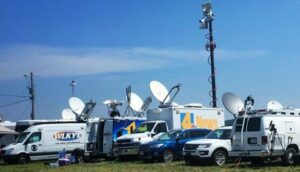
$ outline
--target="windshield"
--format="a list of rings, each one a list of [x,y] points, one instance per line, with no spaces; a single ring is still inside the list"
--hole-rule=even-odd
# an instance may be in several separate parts
[[[161,135],[157,140],[161,141],[166,140],[174,139],[183,131],[179,130],[172,130],[168,132]]]
[[[151,132],[151,131],[153,128],[155,124],[155,122],[151,122],[147,123],[144,123],[139,126],[133,133],[142,133],[147,132],[145,131]]]
[[[22,143],[26,138],[29,133],[30,132],[25,132],[23,133],[17,137],[17,140],[16,138],[15,143]]]
[[[207,139],[229,139],[231,135],[231,129],[218,129],[214,131],[213,131],[206,136]]]

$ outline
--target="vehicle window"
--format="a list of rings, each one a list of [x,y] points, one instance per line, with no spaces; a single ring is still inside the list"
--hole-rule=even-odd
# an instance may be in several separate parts
[[[213,131],[206,136],[207,139],[229,139],[229,138],[231,134],[231,130],[229,129],[218,129],[214,131]]]
[[[187,131],[183,132],[180,136],[181,139],[185,140],[186,139],[190,139],[191,137],[191,132],[190,131]]]
[[[22,143],[26,138],[29,133],[30,132],[25,132],[23,133],[16,138],[15,143]]]
[[[206,136],[210,131],[211,130],[192,130],[190,133],[190,137],[193,138],[197,138]]]
[[[260,131],[261,118],[249,118],[249,123],[248,124],[247,131]]]
[[[231,135],[231,130],[230,129],[226,129],[224,130],[223,131],[223,132],[220,137],[220,139],[229,139]]]
[[[155,124],[155,122],[147,122],[149,123],[144,123],[139,126],[134,132],[135,133],[143,133],[147,131],[151,132],[151,131],[153,128]]]
[[[238,118],[236,123],[235,126],[235,132],[241,132],[243,122],[243,118]],[[246,123],[247,125],[248,118],[245,118],[244,126],[243,131],[244,133],[246,129]]]
[[[35,132],[37,133],[33,133],[29,138],[29,142],[27,143],[32,143],[39,142],[41,139],[41,132]]]
[[[166,132],[167,132],[167,128],[165,123],[160,123],[158,124],[157,124],[156,128],[154,130],[155,133]]]
[[[161,141],[164,140],[176,139],[181,132],[182,134],[182,131],[180,130],[170,130],[170,131],[159,136],[161,137],[158,138],[156,139]]]

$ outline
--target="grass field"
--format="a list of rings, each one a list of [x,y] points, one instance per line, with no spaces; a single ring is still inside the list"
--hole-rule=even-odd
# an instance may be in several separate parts
[[[284,166],[275,163],[267,164],[257,167],[246,164],[241,164],[238,166],[235,164],[230,164],[223,167],[196,165],[198,166],[189,166],[185,165],[184,161],[178,161],[171,163],[144,163],[140,161],[125,162],[111,161],[102,161],[99,163],[87,163],[75,165],[71,165],[62,167],[50,167],[42,162],[32,163],[24,165],[0,165],[0,172],[11,172],[15,171],[34,172],[49,172],[53,171],[57,172],[88,172],[109,171],[134,172],[144,171],[165,172],[186,172],[184,171],[193,172],[205,172],[224,171],[222,172],[240,171],[271,172],[269,171],[280,172],[291,172],[300,171],[300,166],[290,167],[292,166]]]

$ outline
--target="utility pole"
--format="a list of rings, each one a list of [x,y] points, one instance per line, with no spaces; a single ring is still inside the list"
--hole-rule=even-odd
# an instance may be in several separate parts
[[[35,118],[35,92],[34,85],[33,74],[31,71],[30,76],[30,83],[28,87],[29,95],[30,95],[29,97],[31,101],[31,108],[32,106],[31,111],[32,109],[30,117],[33,121]],[[28,79],[28,76],[26,75],[23,76],[27,79]]]
[[[210,92],[210,97],[211,95],[212,99],[211,103],[212,107],[216,108],[217,106],[216,86],[215,72],[214,53],[214,49],[216,48],[216,44],[214,42],[213,35],[212,22],[214,19],[212,11],[212,7],[210,3],[208,2],[202,5],[202,11],[204,16],[200,21],[201,26],[199,27],[202,29],[207,29],[209,30],[209,34],[205,37],[208,39],[208,43],[206,45],[206,50],[209,51],[210,51],[210,55],[209,60],[211,67],[211,75],[209,78],[210,83],[211,81],[212,88]]]

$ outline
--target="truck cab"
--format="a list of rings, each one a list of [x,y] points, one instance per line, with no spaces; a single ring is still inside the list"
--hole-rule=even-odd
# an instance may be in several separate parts
[[[138,155],[138,151],[140,144],[148,142],[153,140],[153,136],[154,136],[162,132],[167,132],[168,130],[168,126],[166,122],[164,121],[148,121],[143,123],[135,130],[134,130],[132,134],[125,135],[117,138],[116,141],[116,147],[119,158],[121,158],[125,156],[136,156]]]

